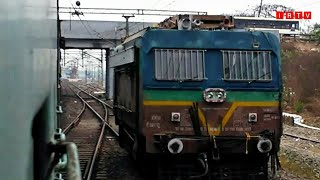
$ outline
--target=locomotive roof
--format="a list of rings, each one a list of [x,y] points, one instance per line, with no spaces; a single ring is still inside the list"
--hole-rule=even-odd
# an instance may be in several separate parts
[[[176,48],[209,49],[214,49],[255,50],[271,50],[278,54],[279,48],[279,40],[273,33],[267,32],[256,31],[252,32],[246,31],[242,32],[230,30],[215,31],[201,30],[184,30],[168,29],[146,28],[128,37],[123,43],[124,45],[133,43],[138,46],[142,47],[145,52],[149,52],[153,48]],[[259,42],[260,45],[259,48],[253,49],[252,42]]]

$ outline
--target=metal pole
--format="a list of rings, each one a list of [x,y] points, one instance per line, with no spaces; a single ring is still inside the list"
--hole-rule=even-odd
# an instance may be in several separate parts
[[[115,32],[114,43],[116,47],[117,44],[117,27],[115,27]]]
[[[106,64],[105,79],[105,86],[106,100],[108,100],[110,95],[109,94],[110,85],[108,84],[110,84],[109,79],[110,79],[109,76],[110,69],[109,66],[109,61],[110,49],[105,49],[105,58]]]
[[[101,64],[101,68],[100,66],[101,70],[100,76],[101,76],[100,82],[99,82],[102,87],[103,87],[103,51],[101,48],[101,62],[100,60]]]
[[[97,73],[97,82],[99,85],[100,77],[100,71],[99,66],[96,67]]]
[[[61,84],[60,80],[61,76],[61,51],[60,47],[61,43],[61,23],[59,13],[59,1],[57,1],[57,22],[57,42],[57,61],[56,63],[57,67],[56,76],[57,74],[56,78],[57,82],[56,83],[55,100],[56,100],[55,104],[56,108],[60,108],[61,91]],[[61,116],[58,113],[57,117],[55,126],[60,127]],[[65,58],[64,61],[65,63]]]
[[[129,21],[128,21],[130,17],[136,17],[133,15],[127,16],[123,15],[122,18],[123,16],[126,20],[126,37],[130,36],[129,35]]]
[[[87,66],[85,69],[85,82],[87,85]]]
[[[93,66],[94,76],[94,82],[95,82],[97,78],[96,68],[97,67]]]
[[[92,67],[91,66],[92,72],[92,81],[91,79],[92,83],[94,81],[94,77],[95,73],[94,74],[94,69],[93,65],[91,65]]]
[[[84,60],[83,53],[83,49],[81,50],[82,62],[82,68],[84,65]]]
[[[125,16],[126,20],[126,37],[130,36],[129,35],[129,26],[128,19],[130,18],[126,17]]]
[[[260,12],[261,14],[263,0],[261,0],[258,14],[258,17],[260,17]]]
[[[91,73],[92,71],[91,77],[91,81],[93,81],[94,76],[93,65],[91,63]]]

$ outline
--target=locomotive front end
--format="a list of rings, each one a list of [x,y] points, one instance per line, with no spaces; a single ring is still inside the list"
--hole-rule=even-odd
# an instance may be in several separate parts
[[[147,120],[145,126],[146,137],[150,138],[148,143],[147,149],[151,152],[164,152],[173,154],[184,153],[195,153],[205,151],[212,148],[221,151],[226,154],[229,153],[242,153],[246,154],[250,153],[268,153],[273,149],[277,149],[280,132],[280,116],[278,102],[263,102],[253,101],[227,102],[207,102],[205,100],[198,102],[157,102],[145,101],[145,116]],[[229,93],[220,90],[216,95],[207,95],[214,96],[220,97]],[[244,94],[240,93],[241,98],[250,98],[250,94],[243,92]],[[231,94],[240,92],[230,92]],[[208,147],[208,144],[213,146]]]
[[[270,33],[254,32],[247,32],[171,31],[150,31],[142,42],[149,50],[143,57],[143,119],[141,124],[146,144],[145,149],[147,153],[169,155],[170,157],[195,155],[202,162],[212,162],[216,168],[220,164],[235,166],[239,168],[239,163],[249,168],[259,169],[257,173],[267,173],[267,162],[271,156],[275,165],[277,159],[276,155],[279,150],[280,138],[282,134],[281,111],[281,87],[279,43],[276,37]]]

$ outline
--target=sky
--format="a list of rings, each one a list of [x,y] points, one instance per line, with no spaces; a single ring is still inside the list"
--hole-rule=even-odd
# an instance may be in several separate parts
[[[175,10],[198,11],[203,11],[213,15],[218,14],[231,14],[237,11],[244,11],[260,4],[260,0],[222,0],[218,1],[216,0],[114,0],[110,1],[104,0],[80,0],[81,3],[80,8],[117,8],[121,9],[125,8],[136,9],[158,9]],[[316,22],[320,23],[320,0],[263,0],[263,4],[279,4],[294,8],[298,11],[312,11],[312,20],[308,21],[304,20],[300,22],[302,27],[307,25],[316,23]],[[86,14],[83,16],[81,16],[82,20],[95,20],[118,21],[124,21],[125,19],[120,15],[96,15]],[[159,22],[163,21],[167,17],[161,16],[138,16],[129,19],[129,21],[150,22]],[[77,0],[59,0],[60,4],[60,7],[71,7],[71,3],[75,6]],[[62,19],[70,19],[70,15],[71,14],[61,14],[60,17]],[[71,51],[74,53],[69,58],[77,56],[79,58],[79,52],[75,51]],[[89,53],[98,57],[99,57],[99,52],[93,52],[93,51]],[[71,17],[71,18],[72,19],[79,20],[77,16]]]
[[[222,14],[233,13],[236,11],[243,11],[250,8],[260,4],[260,0],[222,0],[218,1],[214,0],[114,0],[110,1],[102,0],[79,0],[81,4],[80,7],[83,8],[110,8],[151,9],[185,10],[190,11],[204,11],[209,13],[207,14]],[[312,11],[312,20],[307,24],[311,23],[320,22],[320,0],[263,0],[263,4],[279,4],[291,7],[299,11]],[[84,19],[91,20],[105,20],[124,21],[125,19],[120,15],[97,15],[85,14]],[[137,16],[133,18],[130,18],[130,21],[159,22],[163,21],[167,17],[159,16],[149,16],[146,15],[142,16]],[[60,0],[60,7],[71,7],[71,3],[75,6],[77,0]],[[61,19],[70,19],[70,15],[67,14],[60,15]],[[78,19],[75,15],[73,18],[71,19]]]

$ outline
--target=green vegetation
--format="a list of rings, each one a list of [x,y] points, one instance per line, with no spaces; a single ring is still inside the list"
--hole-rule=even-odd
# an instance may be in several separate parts
[[[305,106],[303,102],[299,101],[296,101],[294,105],[294,108],[297,113],[301,113],[303,111],[304,107]]]
[[[312,166],[304,162],[304,158],[301,155],[301,154],[285,146],[284,145],[281,149],[280,155],[279,158],[281,163],[281,167],[286,171],[290,172],[295,175],[302,179],[318,180],[319,179],[319,175]]]
[[[315,37],[315,38],[318,43],[317,43],[319,46],[320,42],[320,25],[316,23],[314,26],[312,33]]]
[[[317,47],[315,44],[306,42],[283,42],[281,45],[281,51],[283,79],[284,92],[283,96],[283,100],[282,104],[284,105],[285,109],[294,111],[298,113],[303,113],[304,109],[308,112],[315,114],[315,109],[318,109],[319,105],[314,102],[318,102],[320,85],[319,83],[315,83],[315,79],[320,76],[320,53],[312,51],[310,50]],[[319,31],[319,37],[320,35],[320,29]]]
[[[287,62],[294,58],[295,57],[299,55],[297,51],[293,50],[292,50],[284,49],[286,50],[282,50],[281,53],[281,58],[282,62]]]

